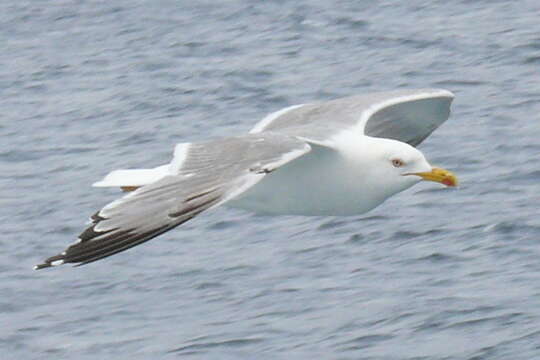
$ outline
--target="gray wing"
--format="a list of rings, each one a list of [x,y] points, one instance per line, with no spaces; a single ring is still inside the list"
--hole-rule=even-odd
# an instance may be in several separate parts
[[[452,93],[446,90],[438,89],[420,89],[418,90],[402,90],[347,97],[326,102],[292,106],[271,114],[262,120],[252,129],[250,133],[259,133],[265,131],[270,131],[297,136],[322,145],[331,146],[333,137],[344,131],[352,131],[370,136],[394,139],[417,146],[449,117],[451,103],[454,97]]]
[[[211,142],[183,145],[183,155],[175,159],[176,174],[166,176],[154,183],[140,187],[139,189],[107,205],[91,217],[92,223],[79,237],[79,241],[67,248],[64,252],[46,259],[44,263],[36,266],[37,269],[68,263],[86,264],[128,249],[151,239],[189,220],[205,210],[219,205],[240,194],[261,180],[265,175],[280,166],[310,151],[311,147],[306,143],[295,138],[277,134],[266,133],[216,140]]]

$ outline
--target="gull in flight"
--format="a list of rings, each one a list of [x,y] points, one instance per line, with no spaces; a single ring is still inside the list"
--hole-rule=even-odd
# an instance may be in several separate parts
[[[222,205],[250,210],[260,214],[331,215],[358,215],[371,210],[393,195],[402,191],[423,180],[438,182],[447,186],[457,186],[457,178],[450,171],[432,166],[416,147],[449,117],[453,93],[440,89],[421,89],[374,93],[288,107],[264,117],[248,134],[197,143],[183,143],[176,145],[172,161],[168,164],[150,169],[115,170],[92,186],[101,187],[118,187],[129,193],[110,203],[91,216],[91,225],[79,235],[78,241],[34,268],[39,269],[70,263],[81,265],[96,261],[138,245],[180,225],[207,210]]]

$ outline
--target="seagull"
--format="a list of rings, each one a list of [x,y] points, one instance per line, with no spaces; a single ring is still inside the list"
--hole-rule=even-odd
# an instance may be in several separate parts
[[[257,123],[247,134],[197,143],[181,143],[176,145],[171,163],[150,169],[136,169],[114,170],[92,186],[99,187],[119,187],[128,194],[108,204],[91,216],[91,225],[79,235],[76,242],[57,255],[51,257],[33,268],[38,269],[69,263],[79,266],[99,260],[141,244],[184,223],[205,211],[221,205],[249,210],[259,214],[292,215],[342,216],[363,214],[378,206],[390,197],[424,180],[437,182],[450,187],[457,186],[457,178],[452,172],[432,166],[416,147],[449,117],[453,93],[442,89],[411,89],[352,96],[328,101],[291,106],[270,114]]]

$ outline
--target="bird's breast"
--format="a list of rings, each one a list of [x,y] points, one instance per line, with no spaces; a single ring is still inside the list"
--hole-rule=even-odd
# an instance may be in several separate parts
[[[261,181],[241,195],[225,204],[227,206],[241,208],[264,214],[285,215],[357,215],[367,212],[381,203],[386,199],[386,195],[373,191],[369,182],[365,181],[369,176],[369,169],[362,168],[335,150],[320,146],[314,145],[311,152],[279,168],[265,176]]]

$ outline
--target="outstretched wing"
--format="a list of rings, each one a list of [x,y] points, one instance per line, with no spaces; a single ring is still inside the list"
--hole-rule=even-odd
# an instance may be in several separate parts
[[[143,186],[123,197],[107,205],[91,217],[92,223],[79,237],[78,241],[59,254],[51,257],[35,267],[37,269],[68,263],[86,264],[128,249],[151,239],[189,220],[207,209],[217,206],[240,194],[258,182],[268,173],[282,165],[310,151],[311,147],[306,143],[293,137],[270,133],[228,138],[202,143],[182,144],[182,156],[175,156],[171,167],[177,170],[174,174],[168,175],[153,183]]]
[[[345,131],[351,131],[374,137],[388,138],[408,143],[413,146],[417,146],[449,117],[451,103],[454,97],[452,93],[446,90],[438,89],[422,89],[418,90],[402,90],[347,97],[326,102],[292,106],[270,114],[262,120],[252,129],[250,133],[258,133],[269,131],[297,136],[321,145],[332,146],[333,138]]]

